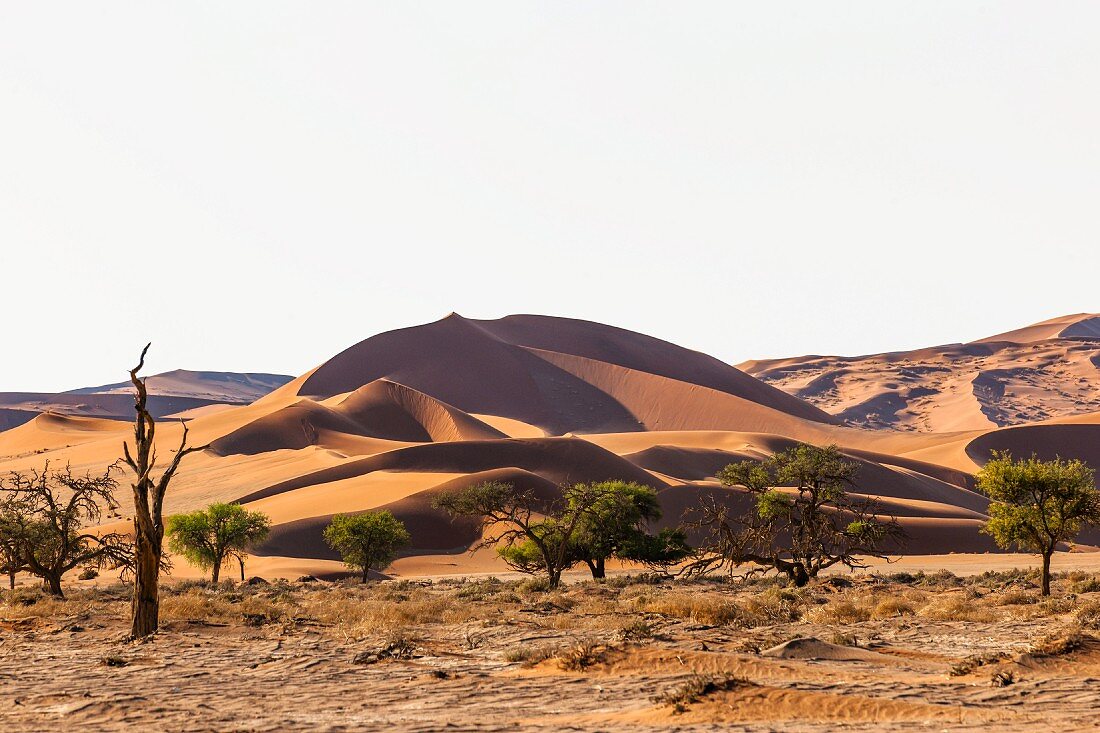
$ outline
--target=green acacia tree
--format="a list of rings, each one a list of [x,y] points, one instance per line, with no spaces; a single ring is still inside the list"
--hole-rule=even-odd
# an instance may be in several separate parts
[[[243,572],[243,555],[249,547],[263,541],[269,533],[271,524],[269,519],[264,513],[248,511],[238,504],[224,503],[214,503],[204,509],[168,517],[166,531],[170,548],[201,568],[212,570],[212,582],[218,583],[222,566],[232,557],[242,558],[242,576]]]
[[[661,516],[654,489],[622,480],[562,486],[560,497],[555,500],[540,499],[530,490],[520,490],[505,482],[489,482],[437,497],[434,505],[456,516],[479,517],[487,533],[471,550],[492,546],[510,567],[528,574],[546,573],[550,589],[558,588],[563,571],[583,561],[596,578],[604,577],[606,560],[613,557],[659,566],[673,563],[689,554],[684,533],[676,529],[667,529],[656,535],[646,533],[647,524]]]
[[[655,489],[634,482],[618,481],[606,481],[567,487],[562,491],[565,501],[561,515],[545,520],[539,528],[549,537],[552,529],[565,526],[573,514],[580,520],[568,542],[566,565],[586,564],[595,580],[606,577],[606,561],[613,558],[656,567],[666,567],[688,556],[691,551],[684,532],[678,528],[666,528],[653,535],[648,530],[649,525],[662,517]],[[545,562],[534,541],[528,539],[500,549],[501,557],[512,566],[525,572],[538,572],[544,569]]]
[[[1093,470],[1080,460],[1061,460],[1043,461],[1034,455],[1027,459],[1013,459],[1009,452],[993,452],[992,458],[977,475],[977,489],[991,499],[989,519],[982,528],[1002,549],[1014,548],[1040,554],[1042,559],[1041,582],[1041,596],[1050,595],[1050,565],[1052,556],[1059,544],[1072,541],[1086,524],[1100,524],[1100,492],[1096,487]]]
[[[346,565],[361,572],[362,583],[367,583],[369,570],[382,571],[396,559],[399,549],[409,544],[411,537],[403,523],[386,510],[351,515],[335,515],[323,534],[324,539],[329,546],[341,554]]]
[[[541,499],[532,489],[519,489],[507,482],[492,481],[468,487],[459,491],[442,494],[434,499],[433,506],[457,517],[477,517],[483,522],[484,537],[470,548],[472,552],[482,548],[495,548],[504,561],[517,570],[530,574],[545,573],[551,590],[559,587],[562,573],[577,562],[574,552],[574,543],[585,515],[600,497],[599,493],[584,483],[563,487],[561,496],[556,500]]]
[[[854,487],[859,465],[845,458],[836,446],[820,447],[801,443],[762,462],[744,461],[727,466],[717,475],[723,486],[744,488],[753,498],[754,507],[738,515],[721,495],[702,498],[695,526],[711,534],[701,556],[688,570],[701,574],[723,566],[730,571],[745,564],[756,565],[760,572],[773,570],[786,575],[791,585],[804,586],[824,569],[839,564],[852,569],[866,567],[863,557],[884,557],[887,547],[899,547],[905,536],[895,517],[880,515],[877,501],[848,493]]]

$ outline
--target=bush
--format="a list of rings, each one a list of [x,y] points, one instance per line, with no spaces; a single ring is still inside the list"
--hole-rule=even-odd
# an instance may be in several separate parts
[[[838,600],[812,610],[807,617],[816,623],[827,624],[843,624],[863,622],[870,620],[871,614],[869,610],[848,600]]]
[[[1077,610],[1075,614],[1075,619],[1083,628],[1093,630],[1100,630],[1100,602],[1096,601],[1090,601],[1081,605]]]
[[[1095,593],[1100,591],[1100,577],[1094,576],[1074,582],[1071,587],[1071,592],[1078,594]]]
[[[745,679],[730,676],[720,677],[705,675],[697,675],[692,677],[680,686],[653,698],[653,702],[661,706],[672,707],[676,714],[686,712],[688,706],[701,700],[717,692],[732,690],[749,684]]]

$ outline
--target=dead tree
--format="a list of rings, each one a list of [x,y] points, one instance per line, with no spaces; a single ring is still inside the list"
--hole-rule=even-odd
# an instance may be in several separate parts
[[[21,506],[10,497],[5,497],[0,503],[0,572],[8,576],[10,589],[14,590],[16,575],[26,570],[26,564],[23,558],[22,545],[20,541],[23,523]]]
[[[147,344],[141,353],[138,365],[130,371],[130,378],[135,388],[135,404],[134,451],[125,441],[123,459],[136,476],[132,484],[134,504],[134,591],[132,605],[132,638],[142,638],[156,632],[159,626],[159,576],[163,561],[165,527],[163,513],[163,504],[166,491],[182,460],[188,454],[205,450],[207,445],[191,447],[187,446],[188,430],[186,423],[181,419],[182,435],[179,447],[160,477],[154,478],[153,471],[156,463],[155,434],[156,422],[147,407],[148,395],[144,378],[137,376],[144,364],[146,354],[151,344]]]
[[[117,483],[111,475],[114,464],[102,475],[75,475],[68,465],[64,470],[50,471],[48,462],[42,471],[12,472],[2,484],[5,508],[0,531],[6,538],[3,544],[10,547],[10,557],[5,562],[9,570],[24,570],[42,579],[51,594],[63,597],[61,582],[65,573],[79,566],[119,567],[125,564],[130,544],[118,533],[93,533],[83,528],[101,522],[104,507],[110,511],[118,507],[113,496]]]

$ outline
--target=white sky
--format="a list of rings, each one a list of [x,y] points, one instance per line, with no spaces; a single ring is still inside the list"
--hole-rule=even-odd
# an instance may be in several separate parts
[[[364,337],[458,312],[473,318],[530,312],[585,318],[641,331],[730,360],[809,353],[862,353],[968,340],[1065,313],[1100,310],[1096,289],[1100,246],[1100,4],[1093,2],[520,3],[253,2],[0,4],[0,264],[4,309],[0,390],[70,388],[121,380],[145,340],[154,340],[150,372],[179,367],[300,373]]]

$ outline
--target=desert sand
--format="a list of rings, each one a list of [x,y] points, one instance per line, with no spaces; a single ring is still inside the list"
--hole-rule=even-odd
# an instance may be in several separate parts
[[[717,728],[753,731],[1094,730],[1100,694],[1094,681],[1100,673],[1100,585],[1095,574],[1073,573],[1056,580],[1056,599],[1038,602],[1032,577],[1014,571],[963,579],[942,572],[929,575],[863,575],[792,592],[771,580],[747,585],[618,577],[604,583],[576,582],[550,595],[522,582],[483,578],[373,584],[309,582],[225,586],[221,590],[181,585],[166,591],[163,630],[144,644],[123,641],[127,626],[125,593],[115,586],[75,593],[64,603],[22,594],[0,621],[0,675],[8,703],[0,714],[9,729],[122,731],[144,726],[169,731],[423,731],[446,730],[709,731]]]

